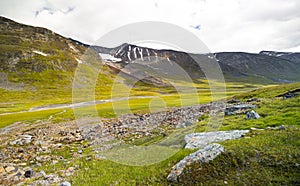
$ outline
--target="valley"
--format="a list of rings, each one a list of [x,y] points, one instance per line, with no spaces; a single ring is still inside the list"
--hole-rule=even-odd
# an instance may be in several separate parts
[[[0,185],[57,185],[66,181],[75,185],[236,185],[247,183],[251,185],[270,184],[296,185],[300,183],[299,171],[300,104],[299,90],[300,84],[300,53],[268,51],[257,53],[235,52],[224,52],[204,54],[196,54],[180,51],[148,48],[126,43],[121,44],[113,48],[85,44],[70,38],[64,37],[48,29],[21,24],[0,16]],[[237,137],[218,140],[212,141],[217,144],[206,151],[216,148],[221,149],[213,159],[209,154],[200,151],[206,158],[184,164],[184,168],[178,172],[175,165],[183,159],[203,148],[188,149],[186,138],[188,134],[204,135],[208,132],[225,131],[229,133],[236,130],[248,131]],[[205,66],[213,62],[217,64],[222,72],[221,79],[212,79],[207,73],[217,73],[216,69],[205,70]],[[255,113],[260,117],[248,118],[249,112]],[[171,172],[176,174],[176,179],[168,179]]]

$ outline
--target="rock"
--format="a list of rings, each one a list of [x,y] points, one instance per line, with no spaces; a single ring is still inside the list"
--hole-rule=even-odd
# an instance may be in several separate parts
[[[26,134],[22,136],[25,141],[25,144],[27,144],[31,142],[32,140],[32,138],[33,136]]]
[[[186,143],[185,148],[192,149],[199,148],[203,148],[210,143],[215,142],[219,142],[227,140],[235,139],[240,138],[245,134],[249,132],[249,130],[233,130],[231,131],[224,131],[210,132],[194,133],[186,135],[185,138],[184,137]]]
[[[26,171],[25,172],[24,174],[25,178],[29,178],[33,176],[34,172],[30,169]]]
[[[45,172],[43,170],[41,171],[40,172],[41,176],[43,176],[45,178],[47,176]]]
[[[247,104],[240,104],[236,105],[230,105],[226,106],[225,111],[225,115],[231,115],[245,113],[247,110],[256,108],[256,106],[255,105]]]
[[[10,145],[19,145],[23,146],[22,145],[31,143],[32,141],[33,136],[26,134],[19,136],[19,139],[15,140],[10,142]]]
[[[12,166],[9,166],[5,168],[5,171],[8,173],[15,171],[14,172],[18,169]]]
[[[285,130],[285,129],[284,125],[279,126],[277,129],[280,130]]]
[[[70,183],[66,181],[62,182],[59,186],[71,186],[71,183]]]
[[[66,170],[69,172],[74,172],[75,171],[75,167],[70,167]]]
[[[102,160],[107,158],[104,156],[98,155],[100,154],[95,154],[94,158],[97,160]]]
[[[13,178],[13,182],[18,182],[20,180],[19,177],[20,176],[14,176]]]
[[[232,104],[235,103],[239,103],[240,101],[241,100],[232,99],[230,100],[229,100],[226,102]]]
[[[260,101],[256,98],[251,98],[246,101],[247,102],[258,102]]]
[[[24,150],[20,148],[16,151],[19,153],[23,153],[24,151]]]
[[[252,128],[251,126],[250,131],[261,131],[265,129],[260,129],[253,127]]]
[[[187,121],[181,124],[179,124],[175,127],[178,128],[186,128],[188,126],[193,125],[193,123],[189,121]]]
[[[246,113],[246,119],[259,119],[260,117],[258,113],[257,113],[253,110],[252,110]]]
[[[185,167],[191,164],[196,162],[202,164],[200,163],[208,162],[214,159],[220,154],[224,151],[224,147],[222,145],[215,143],[213,144],[208,145],[203,149],[201,149],[187,156],[182,160],[179,162],[174,166],[173,167],[170,174],[168,175],[167,180],[171,182],[176,182],[178,177],[183,171]]]
[[[28,164],[24,162],[25,163],[20,163],[17,165],[24,167]]]
[[[1,165],[0,170],[0,176],[6,174],[6,171],[5,170]]]
[[[297,96],[298,96],[298,94],[290,92],[286,93],[282,95],[283,99],[288,99],[293,98]]]

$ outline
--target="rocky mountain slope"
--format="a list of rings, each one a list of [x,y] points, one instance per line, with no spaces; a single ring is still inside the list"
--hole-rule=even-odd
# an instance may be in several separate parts
[[[0,17],[0,70],[3,71],[14,72],[23,70],[40,72],[46,70],[54,70],[71,71],[75,69],[80,58],[87,48],[88,46],[77,41],[63,37],[45,28],[35,27],[17,23],[4,17]]]

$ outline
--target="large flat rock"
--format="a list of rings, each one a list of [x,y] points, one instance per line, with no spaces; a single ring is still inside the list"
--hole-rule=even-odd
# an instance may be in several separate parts
[[[204,148],[207,144],[215,142],[221,142],[227,140],[235,139],[240,138],[245,134],[249,132],[249,130],[234,130],[230,131],[223,131],[211,132],[193,133],[186,135],[185,138],[186,145],[185,148],[192,149],[200,148]]]

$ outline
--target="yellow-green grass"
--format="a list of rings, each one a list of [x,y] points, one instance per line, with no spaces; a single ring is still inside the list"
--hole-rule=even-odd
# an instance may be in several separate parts
[[[229,116],[221,117],[220,118],[222,124],[219,129],[222,130],[245,129],[250,129],[251,127],[260,128],[272,127],[276,126],[285,125],[300,125],[300,98],[299,96],[289,99],[284,99],[281,97],[276,97],[279,95],[289,91],[294,90],[300,87],[300,83],[289,84],[276,86],[275,85],[269,86],[233,96],[234,99],[240,99],[242,102],[250,98],[258,98],[260,102],[254,103],[257,107],[255,110],[261,117],[260,119],[256,120],[246,120],[245,114],[241,114]],[[196,131],[205,131],[209,120],[207,119],[199,121],[197,126]]]
[[[115,101],[114,104],[108,103],[100,104],[96,105],[96,110],[93,106],[89,106],[82,108],[77,108],[76,111],[81,112],[80,116],[97,117],[104,117],[106,118],[115,117],[115,108],[118,114],[132,112],[146,112],[153,111],[151,112],[162,110],[159,108],[185,106],[197,104],[203,104],[212,101],[212,94],[208,86],[204,84],[203,85],[197,85],[197,92],[188,94],[184,93],[183,94],[171,93],[169,95],[168,91],[156,88],[158,87],[143,89],[135,89],[131,90],[127,89],[122,84],[118,84],[119,88],[122,88],[123,92],[119,92],[113,97],[121,97],[128,94],[124,94],[129,92],[130,96],[157,96],[153,98],[137,99],[132,99],[128,101]],[[55,89],[52,94],[50,90],[44,90],[48,93],[40,92],[40,96],[36,93],[28,91],[6,91],[2,89],[2,96],[5,97],[6,101],[0,104],[0,113],[15,112],[15,113],[7,115],[0,115],[1,127],[4,127],[17,121],[33,123],[35,119],[42,120],[47,120],[52,115],[66,110],[67,112],[63,113],[58,116],[53,116],[52,121],[57,122],[75,118],[72,109],[64,109],[48,110],[33,112],[27,112],[17,113],[23,111],[27,111],[31,108],[37,106],[66,103],[71,103],[71,99],[68,92],[61,92],[60,96],[55,94],[59,92]],[[231,96],[236,94],[239,92],[248,90],[248,88],[242,85],[232,85],[228,85],[229,92],[218,92],[214,93],[214,100],[221,99],[227,96]],[[110,91],[106,90],[99,96],[94,96],[98,99],[106,99],[110,98]],[[104,93],[107,94],[105,98]],[[128,107],[128,102],[129,104],[129,110]]]
[[[248,129],[252,127],[264,128],[267,126],[272,126],[285,125],[286,130],[268,130],[251,132],[241,139],[222,142],[226,150],[213,161],[201,165],[197,164],[193,164],[187,167],[179,178],[179,182],[170,184],[166,178],[174,164],[193,151],[184,149],[179,150],[176,154],[169,158],[158,163],[146,166],[130,166],[121,164],[108,160],[97,160],[93,158],[95,153],[91,147],[83,149],[82,157],[73,155],[77,150],[78,146],[65,145],[62,149],[53,153],[71,159],[70,163],[59,162],[55,165],[46,163],[37,169],[44,170],[48,173],[56,173],[61,174],[59,170],[65,170],[70,167],[78,166],[75,175],[66,179],[74,185],[168,185],[222,185],[226,184],[233,185],[242,185],[246,184],[255,185],[296,185],[300,183],[299,174],[300,168],[299,163],[300,152],[299,147],[300,143],[299,114],[300,102],[299,97],[284,100],[275,96],[284,92],[297,88],[298,84],[264,88],[249,93],[245,93],[234,97],[244,100],[249,98],[253,95],[261,100],[258,104],[257,112],[263,117],[258,120],[245,120],[244,115],[236,116],[226,116],[224,122],[220,129],[222,130],[241,129]],[[128,102],[139,110],[145,108],[150,99],[139,99]],[[161,136],[157,136],[157,139],[141,139],[136,145],[142,146],[151,144],[161,140]],[[96,106],[100,113],[111,113],[111,103]],[[206,129],[205,123],[208,118],[207,116],[202,116],[198,125],[198,130]],[[125,102],[120,101],[120,106],[125,107]],[[87,107],[82,109],[82,111],[92,109]]]

